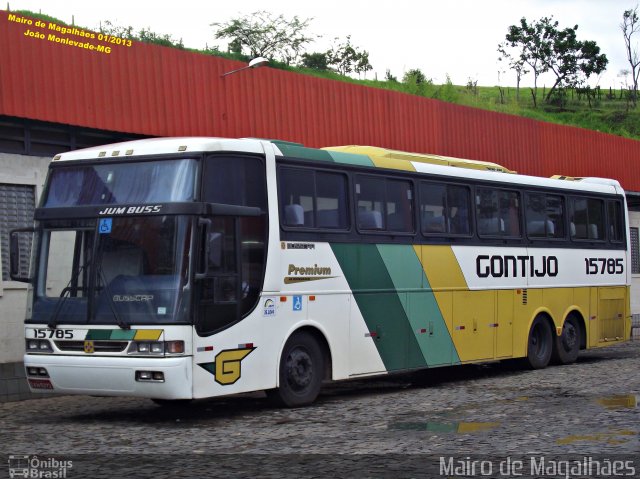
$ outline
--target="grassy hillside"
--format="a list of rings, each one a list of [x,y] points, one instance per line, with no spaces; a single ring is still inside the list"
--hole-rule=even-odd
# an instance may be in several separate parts
[[[343,77],[332,72],[319,72],[307,69],[293,69],[307,74],[345,81],[427,97],[462,105],[530,118],[537,120],[566,125],[570,125],[629,138],[640,140],[640,105],[634,107],[627,102],[627,91],[613,90],[591,90],[589,99],[585,93],[571,89],[563,92],[563,97],[548,104],[544,102],[545,90],[541,87],[538,92],[538,106],[534,107],[530,88],[521,88],[519,94],[514,87],[476,87],[472,85],[460,86],[449,83],[442,85],[425,84],[419,85],[390,81],[357,80]]]
[[[514,87],[477,87],[472,84],[461,86],[453,85],[450,81],[443,85],[435,85],[429,82],[417,84],[392,81],[360,80],[340,75],[334,72],[289,66],[272,61],[269,66],[309,75],[385,89],[436,99],[452,103],[531,118],[537,120],[580,127],[634,139],[640,140],[640,105],[633,107],[626,100],[625,93],[618,90],[591,91],[588,99],[584,93],[573,90],[564,91],[562,98],[556,97],[550,105],[544,101],[545,91],[541,88],[538,93],[538,106],[534,106],[529,88],[521,88],[519,94]],[[183,49],[182,41],[177,41],[169,35],[156,34],[148,29],[144,29],[136,33],[132,27],[117,27],[106,21],[103,25],[103,29],[114,35],[145,42]],[[214,48],[205,50],[187,49],[189,51],[244,61],[250,59],[237,55],[229,54]],[[19,9],[16,13],[62,24],[66,23],[44,14]]]

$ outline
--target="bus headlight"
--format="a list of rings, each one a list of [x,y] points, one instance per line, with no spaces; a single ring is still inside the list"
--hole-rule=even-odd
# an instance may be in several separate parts
[[[48,340],[28,339],[26,341],[26,351],[29,353],[52,353],[53,351],[51,344]]]
[[[141,342],[133,341],[128,350],[128,354],[134,354],[147,355],[160,356],[168,354],[183,354],[185,350],[184,341],[180,340],[178,341],[154,341],[156,342],[145,341]]]
[[[34,376],[49,377],[48,371],[44,368],[40,367],[28,367],[26,368],[27,372],[27,376]]]

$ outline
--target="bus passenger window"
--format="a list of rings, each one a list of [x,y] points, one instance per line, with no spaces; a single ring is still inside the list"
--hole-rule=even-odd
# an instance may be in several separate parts
[[[519,194],[514,191],[496,190],[485,188],[476,188],[476,205],[478,229],[479,236],[497,236],[520,237],[519,202]]]
[[[345,175],[318,171],[315,176],[316,184],[316,224],[317,228],[344,229],[348,228],[347,201],[347,183]]]
[[[385,229],[386,225],[384,221],[386,217],[384,210],[385,194],[385,180],[382,178],[362,177],[358,177],[356,186],[357,204],[358,228],[365,230],[381,230]]]
[[[423,233],[427,234],[438,233],[446,233],[452,235],[470,235],[469,212],[470,195],[468,187],[453,185],[446,185],[427,182],[420,182],[420,215]]]
[[[446,223],[445,215],[446,205],[446,188],[444,185],[422,182],[420,185],[420,209],[421,225],[423,233],[440,233],[446,231],[445,223]]]
[[[571,198],[570,222],[571,234],[572,239],[585,240],[604,240],[604,201],[591,198]]]
[[[565,237],[564,228],[564,210],[562,197],[554,195],[538,194],[527,194],[526,199],[526,218],[527,234],[529,238],[537,239],[552,238],[560,239]]]
[[[310,170],[287,168],[282,168],[280,172],[281,178],[281,213],[284,225],[296,227],[306,227],[313,228],[315,224],[313,193],[315,189],[314,182],[314,172]]]
[[[382,230],[407,233],[414,231],[413,210],[413,191],[411,182],[403,180],[394,180],[376,177],[367,177],[357,176],[356,184],[358,228],[362,230]]]
[[[413,199],[412,186],[409,181],[391,180],[387,180],[387,228],[389,231],[410,232],[414,231],[413,224],[413,212],[412,203]]]
[[[326,229],[347,229],[349,224],[347,202],[347,178],[344,174],[306,169],[284,167],[279,169],[280,190],[281,222],[285,227],[296,227]]]

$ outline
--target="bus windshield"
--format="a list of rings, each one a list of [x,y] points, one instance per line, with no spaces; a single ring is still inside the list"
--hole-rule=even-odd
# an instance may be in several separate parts
[[[148,216],[144,217],[115,217],[110,219],[109,228],[96,228],[96,220],[55,221],[45,222],[40,247],[35,298],[32,320],[51,324],[74,323],[117,324],[122,327],[134,324],[146,324],[187,322],[189,306],[188,257],[191,234],[190,221],[187,217],[173,216]]]

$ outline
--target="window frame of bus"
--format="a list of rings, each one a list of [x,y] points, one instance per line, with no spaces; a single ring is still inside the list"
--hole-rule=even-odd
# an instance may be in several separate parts
[[[568,217],[567,196],[560,191],[544,191],[524,190],[524,220],[525,236],[529,241],[536,242],[549,242],[562,243],[567,241],[569,237],[568,224]],[[564,233],[562,237],[536,236],[531,236],[529,233],[528,203],[531,195],[547,196],[554,196],[560,199],[562,206],[562,222]]]
[[[567,217],[568,235],[571,242],[581,244],[591,243],[604,244],[608,242],[607,221],[606,198],[604,198],[591,195],[583,195],[567,194],[566,196],[568,204],[568,213]],[[576,200],[595,200],[600,202],[602,207],[601,212],[603,223],[603,229],[604,233],[603,238],[594,239],[590,238],[577,238],[571,234],[571,220],[573,215],[574,201]]]
[[[280,227],[283,231],[294,232],[318,232],[341,233],[350,233],[352,230],[351,211],[351,195],[349,183],[349,176],[346,172],[334,170],[329,168],[320,168],[308,166],[292,165],[284,164],[286,165],[278,165],[277,171],[278,210]],[[344,191],[344,211],[342,212],[346,221],[346,227],[326,227],[289,225],[285,222],[286,217],[284,208],[286,207],[284,190],[285,184],[283,177],[283,170],[290,170],[308,172],[312,174],[314,190],[312,195],[313,205],[313,212],[314,226],[317,221],[317,173],[336,175],[343,179]],[[340,203],[336,211],[340,212]]]
[[[420,231],[422,235],[428,238],[439,237],[466,238],[474,238],[474,224],[475,210],[472,199],[474,195],[473,189],[471,185],[463,183],[427,180],[418,180],[418,218],[420,227]],[[429,185],[444,186],[447,200],[448,198],[448,187],[457,187],[464,188],[468,194],[467,200],[468,214],[468,221],[469,233],[451,233],[450,231],[438,232],[429,232],[424,230],[424,225],[422,219],[422,214],[421,210],[423,202],[422,186]]]
[[[480,185],[474,185],[473,192],[473,206],[475,222],[475,231],[478,238],[482,238],[504,240],[513,240],[522,241],[524,237],[523,234],[523,225],[522,223],[524,218],[523,211],[522,190],[502,186],[496,187],[490,184],[482,184]],[[477,194],[480,189],[490,190],[499,192],[503,191],[517,194],[518,200],[518,212],[517,212],[519,231],[519,235],[495,234],[483,234],[480,229],[478,223],[481,218],[478,212]]]
[[[396,236],[415,236],[417,232],[416,229],[417,221],[416,214],[416,187],[414,178],[408,178],[400,175],[391,177],[378,174],[360,173],[356,173],[352,175],[354,219],[354,223],[357,233],[365,235]],[[384,203],[385,215],[383,219],[384,228],[380,229],[368,229],[360,227],[358,217],[358,204],[360,193],[358,192],[359,178],[371,178],[377,180],[382,180],[384,183]],[[409,184],[411,193],[410,204],[411,207],[412,229],[408,231],[390,230],[387,223],[388,181],[403,182]]]

